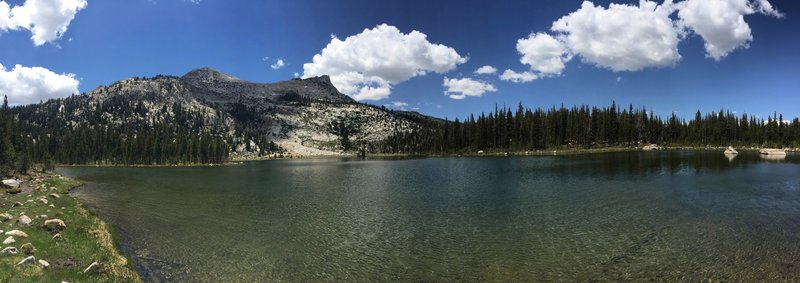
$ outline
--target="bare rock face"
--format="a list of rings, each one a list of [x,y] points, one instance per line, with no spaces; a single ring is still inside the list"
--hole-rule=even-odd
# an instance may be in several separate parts
[[[339,92],[331,82],[329,76],[323,76],[304,79],[295,79],[274,83],[257,83],[245,81],[207,67],[191,71],[180,78],[193,89],[195,94],[202,98],[213,100],[237,99],[241,96],[254,97],[275,101],[294,96],[289,99],[303,99],[325,101],[337,103],[351,103],[356,102],[349,97]]]

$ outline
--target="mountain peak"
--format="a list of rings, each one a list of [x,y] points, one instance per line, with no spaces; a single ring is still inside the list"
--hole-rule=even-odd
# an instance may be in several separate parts
[[[203,67],[191,71],[185,74],[182,78],[186,80],[214,81],[242,81],[237,78],[227,74],[221,72],[209,67]]]

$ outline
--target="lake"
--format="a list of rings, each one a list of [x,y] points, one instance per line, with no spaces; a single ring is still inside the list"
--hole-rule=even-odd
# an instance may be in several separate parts
[[[147,281],[293,281],[306,282],[329,281],[615,281],[619,280],[696,281],[707,279],[718,281],[793,281],[800,275],[800,156],[790,155],[784,160],[763,160],[757,153],[745,152],[730,160],[719,151],[664,151],[533,157],[463,157],[392,160],[289,160],[248,162],[241,165],[212,167],[62,167],[57,171],[87,183],[72,192],[116,228],[122,250]]]

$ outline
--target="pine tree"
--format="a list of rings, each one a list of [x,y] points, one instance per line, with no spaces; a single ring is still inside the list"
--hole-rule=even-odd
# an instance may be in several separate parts
[[[0,175],[9,176],[13,174],[14,172],[16,161],[16,154],[12,140],[12,127],[13,119],[10,114],[7,96],[4,96],[2,107],[0,109]]]

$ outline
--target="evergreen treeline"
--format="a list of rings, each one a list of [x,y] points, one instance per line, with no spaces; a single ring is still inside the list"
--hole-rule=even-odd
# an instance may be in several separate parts
[[[183,109],[179,103],[160,109],[160,115],[152,115],[141,102],[121,96],[112,97],[101,103],[86,104],[85,96],[72,96],[64,99],[55,99],[41,104],[9,108],[5,99],[0,110],[0,173],[7,176],[15,171],[26,172],[32,164],[43,164],[46,170],[57,164],[171,164],[194,163],[220,163],[226,161],[230,149],[226,140],[205,130],[200,114]],[[111,113],[116,117],[109,120]]]
[[[552,148],[588,148],[622,146],[633,146],[653,143],[662,145],[683,146],[790,147],[796,148],[800,146],[800,119],[785,123],[782,115],[775,114],[764,119],[744,114],[740,116],[724,110],[703,115],[698,111],[693,119],[688,121],[673,114],[667,118],[652,115],[644,108],[635,108],[631,105],[625,110],[613,103],[608,107],[603,108],[584,106],[564,107],[532,110],[519,105],[516,110],[503,107],[487,114],[482,113],[477,117],[471,115],[466,120],[421,121],[424,125],[409,133],[396,133],[379,147],[385,152],[404,153],[426,153],[445,154],[474,152],[479,150],[492,151],[517,151],[540,150]]]

